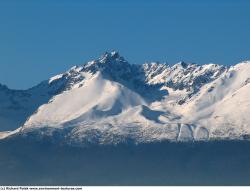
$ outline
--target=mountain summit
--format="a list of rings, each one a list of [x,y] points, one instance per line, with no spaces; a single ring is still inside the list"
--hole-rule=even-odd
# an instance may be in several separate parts
[[[250,62],[243,62],[231,67],[227,67],[215,64],[200,65],[191,63],[181,62],[171,66],[163,63],[147,63],[140,65],[131,64],[115,51],[101,55],[99,59],[88,62],[80,66],[75,66],[64,73],[55,76],[27,90],[12,90],[0,84],[0,138],[11,138],[19,136],[30,136],[34,138],[49,137],[69,143],[85,143],[116,144],[122,142],[132,141],[137,143],[168,140],[175,141],[185,141],[225,139],[245,139],[249,137],[250,131],[249,107],[250,103]]]

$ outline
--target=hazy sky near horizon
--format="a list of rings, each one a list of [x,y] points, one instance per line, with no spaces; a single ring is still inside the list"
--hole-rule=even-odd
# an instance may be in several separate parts
[[[0,0],[0,83],[5,84],[11,88],[23,89],[34,86],[41,81],[47,79],[52,76],[65,71],[74,65],[79,65],[87,61],[97,58],[105,51],[118,50],[129,62],[139,64],[151,61],[167,62],[172,65],[180,60],[202,64],[211,62],[221,64],[230,65],[245,60],[250,60],[250,1],[246,0],[171,0],[126,0],[121,1],[113,0],[45,0],[41,1],[23,0]]]

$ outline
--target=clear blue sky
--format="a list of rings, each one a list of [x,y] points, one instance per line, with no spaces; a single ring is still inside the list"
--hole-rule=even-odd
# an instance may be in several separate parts
[[[118,50],[129,62],[140,64],[146,61],[166,61],[172,65],[181,60],[203,64],[211,62],[228,65],[250,59],[250,0],[170,0],[127,0],[116,2],[119,0],[43,0],[39,1],[31,0],[0,0],[0,83],[5,84],[12,88],[23,89],[33,86],[41,81],[66,70],[74,65],[78,65],[97,57],[105,51]]]

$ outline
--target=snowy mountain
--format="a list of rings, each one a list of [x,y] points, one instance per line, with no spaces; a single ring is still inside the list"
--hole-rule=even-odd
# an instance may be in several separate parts
[[[172,66],[158,63],[148,63],[141,65],[135,65],[128,62],[116,52],[103,54],[99,59],[87,63],[81,66],[75,66],[66,72],[53,77],[28,90],[11,90],[0,84],[0,138],[5,138],[19,136],[29,136],[37,138],[49,137],[69,143],[87,143],[114,144],[122,142],[132,141],[137,143],[168,140],[175,141],[209,140],[220,139],[248,139],[250,132],[250,62],[245,62],[229,67],[213,64],[200,65],[191,63],[180,62]]]

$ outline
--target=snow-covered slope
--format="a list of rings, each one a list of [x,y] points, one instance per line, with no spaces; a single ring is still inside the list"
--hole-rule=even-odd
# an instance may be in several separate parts
[[[53,96],[59,94],[64,91],[65,91],[73,84],[82,79],[74,73],[70,71],[69,72],[54,77],[46,81],[42,82],[36,86],[27,90],[12,90],[5,86],[0,84],[0,131],[9,131],[14,130],[23,125],[29,116],[33,114],[38,108],[40,106],[48,102]],[[60,80],[56,81],[55,79],[60,77]]]
[[[183,141],[190,140],[233,139],[246,139],[250,134],[250,121],[249,117],[250,109],[250,62],[243,62],[231,67],[227,67],[214,64],[200,65],[181,62],[172,66],[158,63],[148,63],[141,65],[134,65],[129,63],[116,52],[106,53],[100,58],[80,66],[75,66],[65,73],[55,76],[33,88],[21,91],[10,90],[4,86],[0,86],[0,118],[1,130],[0,137],[4,138],[9,136],[30,135],[48,136],[53,138],[55,134],[67,142],[83,142],[116,143],[125,141],[144,142],[171,140]]]

